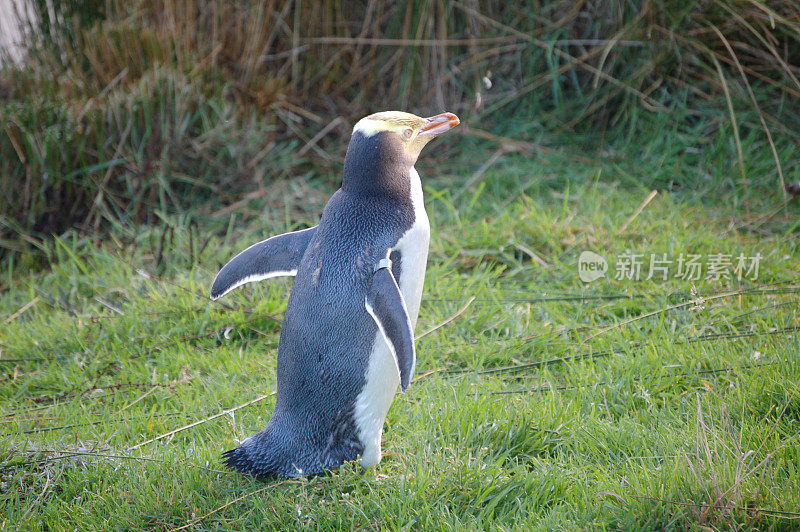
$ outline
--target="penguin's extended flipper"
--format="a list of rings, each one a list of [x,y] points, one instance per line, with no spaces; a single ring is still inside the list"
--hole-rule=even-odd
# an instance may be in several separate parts
[[[374,272],[369,290],[366,299],[366,309],[375,321],[386,340],[396,359],[400,373],[401,388],[404,392],[409,385],[414,372],[416,360],[413,331],[405,302],[393,275],[391,269],[391,260],[383,259],[379,263]]]
[[[281,276],[295,276],[298,267],[308,245],[316,230],[316,226],[310,228],[275,236],[251,246],[237,255],[224,266],[217,275],[213,283],[211,291],[211,298],[215,300],[238,287],[248,283]]]

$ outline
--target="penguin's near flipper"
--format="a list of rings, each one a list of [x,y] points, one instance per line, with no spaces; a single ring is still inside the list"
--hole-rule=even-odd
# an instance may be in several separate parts
[[[371,315],[388,344],[396,360],[400,374],[400,381],[402,392],[406,390],[409,385],[415,369],[416,357],[414,342],[413,329],[404,299],[391,270],[391,260],[383,259],[378,264],[373,274],[370,288],[365,301],[367,312]]]
[[[225,265],[216,276],[211,289],[211,299],[215,300],[244,284],[281,276],[295,276],[299,265],[307,247],[317,228],[316,226],[310,228],[275,236],[251,246],[238,254]]]

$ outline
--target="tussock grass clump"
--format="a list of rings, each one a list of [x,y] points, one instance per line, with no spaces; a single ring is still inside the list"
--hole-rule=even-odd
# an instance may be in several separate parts
[[[131,230],[140,224],[152,222],[154,212],[180,212],[208,202],[230,201],[232,189],[256,188],[265,176],[276,176],[296,164],[275,141],[264,141],[270,137],[269,125],[237,117],[232,105],[205,99],[181,73],[160,69],[148,73],[125,91],[107,94],[102,105],[93,105],[92,99],[80,109],[67,107],[43,98],[8,106],[13,115],[0,139],[0,149],[17,155],[19,163],[8,168],[10,161],[6,158],[3,176],[9,186],[1,187],[3,224],[20,232],[46,232],[74,224],[83,229],[104,231],[112,226]]]
[[[26,62],[0,70],[0,188],[6,196],[0,207],[0,252],[20,248],[19,233],[36,239],[80,225],[151,220],[156,209],[180,213],[202,201],[218,202],[251,190],[255,182],[305,170],[334,175],[345,145],[347,126],[353,119],[378,109],[397,108],[423,113],[447,109],[459,113],[468,129],[489,129],[521,140],[564,139],[593,147],[650,127],[648,116],[669,113],[680,128],[733,138],[742,184],[747,170],[739,138],[754,130],[772,147],[779,182],[785,180],[780,146],[800,139],[800,9],[790,0],[765,2],[721,0],[699,2],[661,1],[634,3],[613,0],[574,3],[555,0],[525,7],[503,1],[480,5],[462,1],[366,2],[213,2],[163,0],[58,2],[32,1],[36,16],[29,21]],[[286,150],[295,139],[305,163]]]

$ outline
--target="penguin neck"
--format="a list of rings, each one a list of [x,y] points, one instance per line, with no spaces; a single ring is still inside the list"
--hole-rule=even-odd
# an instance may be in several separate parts
[[[408,152],[392,134],[383,132],[367,136],[356,130],[350,142],[345,159],[342,189],[358,195],[387,196],[406,201],[410,200],[411,194],[410,174],[417,157]]]

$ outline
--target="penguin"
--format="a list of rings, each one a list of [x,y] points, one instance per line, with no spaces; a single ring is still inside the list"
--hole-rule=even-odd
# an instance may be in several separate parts
[[[367,116],[355,124],[345,157],[342,185],[329,199],[317,226],[272,237],[241,251],[217,273],[210,294],[214,300],[245,284],[280,276],[295,277],[282,324],[277,357],[277,388],[275,408],[265,428],[223,455],[228,468],[263,479],[317,475],[357,459],[365,469],[380,463],[383,424],[398,387],[405,392],[413,377],[416,361],[414,333],[421,302],[430,236],[429,220],[424,207],[422,184],[414,165],[423,147],[432,139],[460,124],[457,115],[445,112],[426,119],[406,112],[388,111]]]

